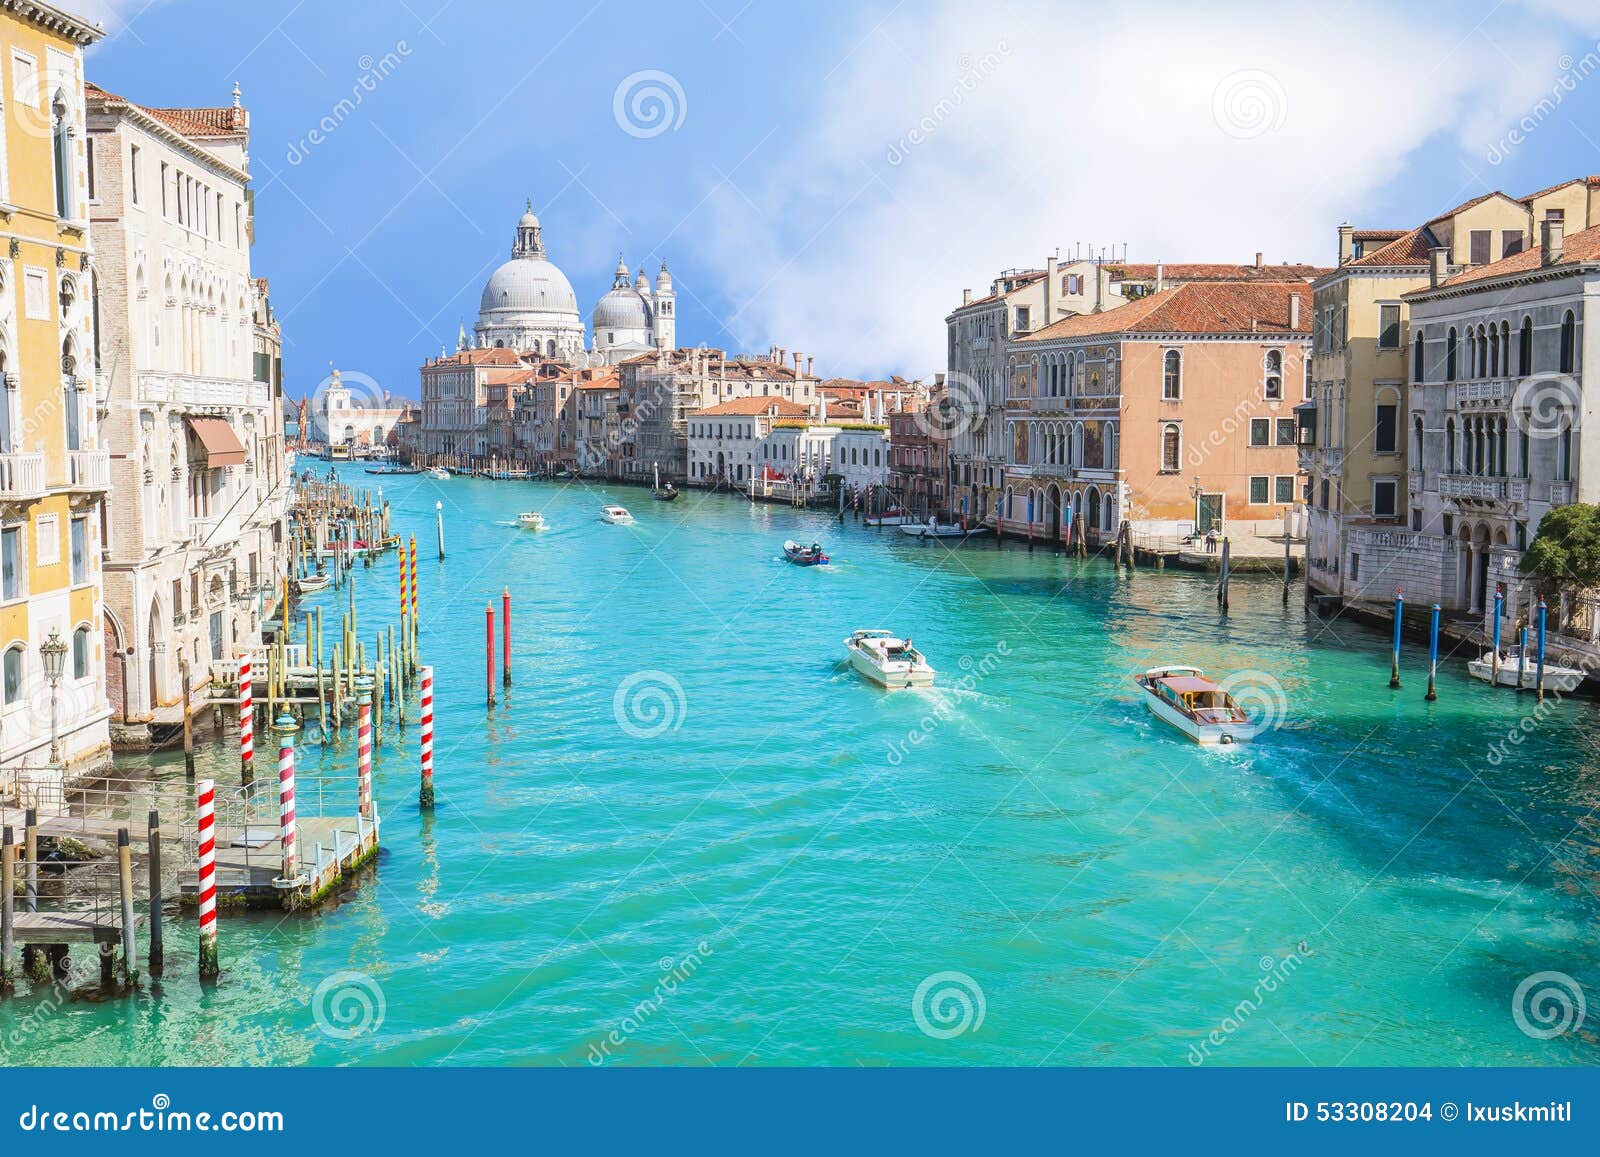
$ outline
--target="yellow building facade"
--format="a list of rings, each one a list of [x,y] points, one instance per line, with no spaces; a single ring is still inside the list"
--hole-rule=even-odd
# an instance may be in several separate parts
[[[0,696],[0,797],[61,780],[63,770],[96,766],[109,752],[102,635],[100,561],[110,456],[98,443],[93,271],[89,231],[93,173],[84,125],[83,49],[103,35],[99,27],[47,4],[0,0],[0,394]]]

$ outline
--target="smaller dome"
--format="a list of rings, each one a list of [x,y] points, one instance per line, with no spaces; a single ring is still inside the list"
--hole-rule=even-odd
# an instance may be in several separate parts
[[[594,330],[608,329],[643,330],[650,326],[648,306],[635,291],[626,288],[614,288],[602,297],[595,307],[593,318]]]
[[[672,286],[672,276],[668,270],[666,261],[663,260],[660,271],[656,279],[656,288],[658,292],[671,290]]]
[[[531,197],[527,202],[525,213],[520,218],[518,224],[518,229],[529,228],[538,228],[540,223],[538,219],[531,209]]]
[[[648,294],[649,290],[649,282],[647,278],[643,267],[641,265],[636,278],[634,288],[639,294]]]

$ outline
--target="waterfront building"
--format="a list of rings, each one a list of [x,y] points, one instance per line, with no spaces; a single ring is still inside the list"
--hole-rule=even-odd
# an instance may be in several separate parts
[[[761,396],[738,398],[693,412],[687,421],[687,481],[693,485],[710,487],[731,484],[742,484],[759,475],[779,476],[784,469],[780,459],[763,452],[769,445],[766,438],[778,424],[805,425],[814,415],[813,408],[782,397]]]
[[[362,455],[378,447],[386,447],[397,423],[409,412],[410,404],[379,388],[362,375],[357,375],[358,390],[353,391],[344,381],[338,369],[334,368],[318,389],[315,403],[312,438],[330,448],[343,447],[352,454]]]
[[[890,472],[888,483],[895,499],[907,509],[922,517],[949,511],[947,486],[949,466],[947,458],[948,440],[944,398],[936,388],[936,396],[914,409],[898,411],[888,415],[889,460]]]
[[[484,414],[491,382],[515,378],[538,361],[531,355],[527,357],[507,348],[461,349],[454,354],[428,359],[421,368],[421,452],[427,456],[440,455],[465,458],[487,453]]]
[[[93,220],[99,275],[98,312],[105,399],[104,438],[117,450],[106,571],[107,640],[128,658],[119,672],[119,721],[130,743],[146,739],[149,726],[178,720],[184,670],[202,687],[219,664],[260,643],[263,622],[285,564],[285,453],[278,386],[281,337],[249,268],[253,205],[248,168],[249,119],[235,88],[232,105],[176,108],[145,107],[90,85],[87,129],[96,160]]]
[[[1491,622],[1495,588],[1504,588],[1507,638],[1519,618],[1527,622],[1533,597],[1520,572],[1520,558],[1548,510],[1570,502],[1600,503],[1600,470],[1594,469],[1584,417],[1589,369],[1600,361],[1600,225],[1567,237],[1562,218],[1547,216],[1540,221],[1540,243],[1494,261],[1461,269],[1439,248],[1428,284],[1407,294],[1413,347],[1405,425],[1412,466],[1406,477],[1405,517],[1387,530],[1351,535],[1343,568],[1343,597],[1355,603],[1386,604],[1401,586],[1409,597]],[[1552,598],[1551,629],[1560,634],[1578,600]],[[1586,603],[1583,645],[1596,656],[1594,608]]]
[[[834,444],[834,470],[847,493],[860,493],[890,485],[891,459],[890,431],[887,419],[868,419],[842,411],[830,404],[830,419],[838,431]]]
[[[1314,338],[1306,398],[1301,407],[1301,465],[1309,479],[1308,583],[1316,594],[1360,600],[1377,577],[1372,562],[1411,520],[1410,481],[1412,439],[1406,386],[1415,359],[1408,295],[1456,272],[1475,269],[1529,251],[1544,220],[1555,220],[1570,230],[1586,228],[1600,196],[1600,182],[1580,178],[1518,200],[1499,192],[1481,195],[1410,230],[1339,228],[1339,265],[1314,283]],[[1365,579],[1349,574],[1353,559],[1366,557]]]
[[[0,793],[30,782],[58,782],[63,774],[94,766],[107,757],[109,743],[101,563],[110,462],[96,422],[103,384],[94,320],[98,282],[91,249],[90,216],[100,187],[85,126],[84,49],[102,37],[102,29],[44,4],[0,2],[0,227],[7,244],[0,254],[0,540],[3,569],[0,606]],[[42,646],[66,648],[58,680],[51,682]]]
[[[621,469],[622,428],[619,409],[620,377],[615,369],[580,374],[574,386],[576,424],[574,436],[576,470],[582,476],[605,478],[618,476]]]
[[[1007,377],[1012,399],[1005,426],[1008,462],[1000,513],[1005,530],[1055,541],[1063,540],[1067,517],[1094,542],[1110,537],[1126,519],[1136,534],[1178,536],[1209,531],[1277,533],[1299,497],[1300,480],[1296,461],[1293,380],[1310,344],[1309,285],[1297,281],[1189,283],[1146,296],[1111,311],[1068,318],[1014,341]]]
[[[837,444],[841,432],[839,427],[821,420],[813,414],[806,417],[776,419],[757,447],[758,468],[754,493],[765,497],[806,502],[826,496],[830,490],[829,476],[836,474]]]

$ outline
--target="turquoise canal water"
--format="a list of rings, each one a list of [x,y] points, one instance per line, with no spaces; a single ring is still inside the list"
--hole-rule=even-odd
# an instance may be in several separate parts
[[[691,492],[669,507],[634,489],[413,478],[384,479],[397,524],[422,544],[423,654],[438,669],[438,810],[416,809],[415,729],[378,750],[376,784],[385,822],[381,865],[337,906],[316,915],[224,917],[222,983],[200,988],[189,920],[172,935],[166,977],[127,999],[44,1008],[36,992],[0,1005],[0,1019],[22,1027],[8,1060],[52,1064],[1194,1064],[1568,1064],[1600,1061],[1593,1023],[1542,1040],[1519,1029],[1512,996],[1527,976],[1559,971],[1596,993],[1598,728],[1592,704],[1564,702],[1503,757],[1489,753],[1532,704],[1444,670],[1438,704],[1424,704],[1424,655],[1408,647],[1403,691],[1389,692],[1385,637],[1348,621],[1319,622],[1270,582],[1239,582],[1224,620],[1205,581],[978,543],[953,551],[812,514]],[[1254,744],[1204,753],[1146,716],[1129,676],[1149,663],[1176,660],[1278,680],[1288,713]],[[908,631],[944,674],[939,689],[885,694],[840,665],[842,637],[859,625]],[[483,707],[483,608],[505,585],[515,598],[515,687],[490,716]],[[364,634],[389,617],[398,587],[392,559],[356,577]],[[351,774],[353,735],[301,747],[301,773]],[[784,537],[824,541],[835,564],[807,571],[781,560]],[[640,521],[623,529],[596,520],[602,502],[627,503]],[[433,559],[434,501],[445,502],[450,556]],[[540,508],[553,527],[541,535],[513,529],[516,513]],[[1260,681],[1256,704],[1275,708],[1273,685]]]

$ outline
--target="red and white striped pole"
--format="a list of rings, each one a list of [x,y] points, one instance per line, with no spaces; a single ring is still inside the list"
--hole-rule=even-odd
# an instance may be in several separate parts
[[[496,703],[495,687],[495,614],[492,602],[486,606],[486,675],[487,703],[491,708]]]
[[[214,808],[214,781],[207,779],[197,781],[197,853],[198,863],[197,902],[199,933],[199,973],[202,978],[213,978],[219,974],[219,962],[216,919]]]
[[[299,727],[292,716],[286,712],[277,719],[275,726],[279,733],[279,751],[281,882],[287,885],[295,881],[297,872],[294,765],[294,734]]]
[[[370,821],[372,817],[372,702],[373,680],[363,675],[356,680],[356,688],[358,699],[358,803],[359,813],[362,818]]]
[[[253,772],[253,683],[250,656],[247,652],[240,657],[238,679],[239,699],[238,710],[241,759],[241,771],[247,783]]]
[[[434,803],[433,762],[434,711],[433,670],[431,665],[420,668],[420,750],[421,784],[419,802],[422,808],[432,808]]]

